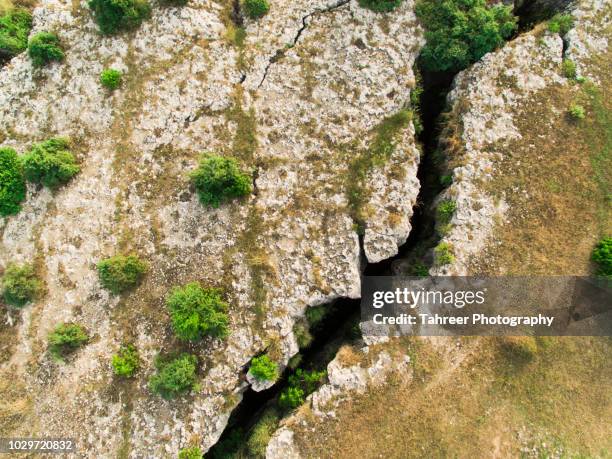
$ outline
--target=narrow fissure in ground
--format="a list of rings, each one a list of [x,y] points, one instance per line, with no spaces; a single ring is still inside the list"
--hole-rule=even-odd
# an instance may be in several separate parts
[[[310,332],[313,338],[308,346],[300,350],[298,365],[289,365],[275,385],[263,392],[255,392],[249,387],[243,395],[243,399],[233,412],[227,426],[216,445],[206,454],[207,458],[245,457],[265,455],[265,447],[270,436],[276,429],[281,419],[290,413],[279,407],[278,401],[281,394],[288,386],[289,377],[298,370],[311,371],[324,371],[342,345],[360,342],[361,337],[359,329],[360,309],[360,299],[341,298],[332,303],[317,307],[325,311],[325,316],[315,325],[310,325]],[[411,219],[412,228],[408,238],[395,256],[378,263],[366,263],[362,270],[364,276],[415,275],[426,275],[433,262],[432,250],[440,240],[435,228],[435,199],[449,183],[442,178],[445,172],[444,155],[440,150],[439,140],[443,127],[443,114],[447,108],[447,97],[457,72],[429,72],[416,63],[422,91],[419,98],[419,107],[412,107],[420,117],[422,129],[416,137],[422,151],[417,176],[421,185]],[[516,2],[515,13],[519,18],[519,33],[530,30],[538,23],[549,18],[567,6],[567,0],[544,0],[545,5],[552,5],[545,11],[532,6],[530,2]],[[253,454],[252,447],[263,448],[258,454]]]

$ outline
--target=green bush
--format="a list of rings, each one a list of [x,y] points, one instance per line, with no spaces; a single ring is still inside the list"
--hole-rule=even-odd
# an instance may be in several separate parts
[[[44,142],[36,144],[23,156],[23,166],[25,178],[29,181],[37,184],[41,184],[51,189],[56,189],[67,182],[81,170],[76,163],[75,158],[69,150],[69,141],[64,138],[54,138]]]
[[[266,449],[271,437],[278,427],[279,417],[277,411],[271,408],[267,409],[252,429],[246,444],[248,452],[248,457],[257,458],[261,458],[265,457]]]
[[[452,175],[442,175],[440,178],[440,185],[444,187],[447,187],[451,185],[453,181],[453,179]]]
[[[444,242],[439,243],[434,249],[434,253],[435,265],[440,266],[453,263],[456,260],[453,253],[451,244]]]
[[[125,256],[118,255],[99,262],[97,266],[99,276],[102,286],[115,294],[119,294],[136,285],[140,282],[147,270],[147,265],[134,255]]]
[[[267,0],[244,0],[244,8],[247,16],[253,19],[256,19],[261,17],[268,13],[269,9],[269,5]]]
[[[612,277],[612,237],[605,237],[597,244],[593,251],[592,256],[592,260],[598,265],[597,274],[603,276]]]
[[[423,66],[429,71],[457,71],[465,68],[470,64],[478,60],[487,53],[494,50],[503,44],[505,40],[511,37],[517,27],[517,19],[512,13],[512,6],[499,5],[488,6],[486,0],[419,0],[416,6],[416,13],[426,30],[425,34],[426,44],[420,55]]]
[[[404,0],[359,0],[359,5],[362,7],[367,8],[373,11],[378,12],[387,12],[391,11],[399,6]]]
[[[120,86],[122,79],[122,72],[116,69],[108,68],[110,69],[105,69],[101,72],[100,77],[100,81],[103,86],[110,90],[115,90]]]
[[[89,337],[85,329],[80,324],[64,323],[57,326],[53,332],[48,336],[49,346],[49,350],[53,356],[61,360],[66,355],[74,351],[89,341]]]
[[[443,200],[438,204],[436,213],[436,217],[437,223],[443,225],[448,224],[451,220],[453,215],[456,210],[456,202],[452,200]]]
[[[279,406],[284,410],[290,411],[296,409],[304,403],[306,397],[303,390],[298,387],[288,387],[282,391],[279,397]]]
[[[1,280],[3,298],[6,304],[19,308],[36,299],[43,290],[43,284],[36,276],[33,266],[27,264],[23,265],[9,264],[4,273]]]
[[[170,399],[192,389],[197,390],[198,386],[196,382],[197,356],[189,354],[182,354],[174,358],[164,359],[160,357],[156,358],[155,365],[158,372],[149,379],[149,386],[151,390],[166,399]]]
[[[573,60],[567,59],[563,59],[562,64],[562,70],[565,77],[571,79],[575,79],[577,75],[576,70],[576,65]]]
[[[584,107],[578,104],[572,103],[569,108],[568,112],[571,118],[575,120],[581,120],[585,118],[586,114]]]
[[[112,34],[120,31],[133,29],[139,26],[143,20],[149,17],[151,12],[150,6],[146,0],[90,0],[88,4],[100,29],[103,34]]]
[[[294,374],[288,376],[288,387],[279,395],[279,406],[285,410],[292,410],[300,406],[304,403],[306,397],[317,389],[323,382],[326,376],[326,371],[308,371],[301,369],[297,369]]]
[[[180,451],[178,455],[178,459],[202,459],[203,455],[203,454],[200,448],[196,446],[190,446],[192,447],[185,448]]]
[[[17,214],[21,209],[20,203],[25,199],[26,193],[26,188],[25,179],[23,173],[23,167],[15,150],[5,147],[0,147],[0,216],[7,216]]]
[[[27,48],[28,36],[32,26],[32,16],[27,10],[21,9],[13,9],[0,16],[0,61],[11,58],[25,50]]]
[[[278,367],[277,363],[273,362],[266,354],[253,358],[250,365],[249,372],[252,376],[261,381],[275,381],[278,377]]]
[[[131,344],[121,346],[121,347],[117,354],[113,355],[111,363],[116,375],[129,378],[133,376],[140,367],[140,358],[137,350],[135,346]]]
[[[305,316],[311,329],[315,328],[320,325],[328,313],[328,306],[322,305],[316,306],[308,307],[305,312]]]
[[[231,158],[226,158],[210,154],[204,154],[197,169],[191,174],[191,178],[199,195],[200,202],[205,205],[210,205],[217,208],[221,202],[249,194],[251,191],[251,177],[241,172],[236,161]]]
[[[64,54],[59,39],[55,34],[47,32],[39,32],[30,39],[28,45],[28,53],[33,63],[34,67],[41,67],[52,61],[60,61],[64,59]]]
[[[560,34],[562,36],[568,33],[573,26],[573,19],[571,15],[567,14],[558,14],[549,20],[548,25],[548,30],[551,32]]]
[[[220,290],[213,288],[202,288],[198,283],[194,282],[181,287],[174,288],[166,300],[171,316],[173,328],[178,338],[192,341],[199,340],[206,336],[223,339],[228,336],[229,330],[228,326],[229,320],[227,313],[229,305],[224,301]]]

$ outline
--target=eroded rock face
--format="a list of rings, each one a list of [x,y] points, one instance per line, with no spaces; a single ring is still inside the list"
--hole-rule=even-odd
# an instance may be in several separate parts
[[[415,79],[411,69],[423,40],[413,12],[413,3],[408,1],[392,14],[381,16],[359,7],[356,2],[275,2],[269,15],[258,21],[247,21],[244,47],[227,42],[229,5],[199,0],[181,8],[154,7],[152,18],[134,33],[101,37],[85,4],[45,0],[34,11],[34,31],[55,30],[66,48],[66,60],[35,71],[24,53],[0,70],[0,141],[22,153],[33,143],[54,136],[70,136],[82,172],[55,194],[30,187],[21,214],[0,221],[0,263],[35,261],[48,289],[44,298],[20,312],[10,311],[15,344],[1,367],[0,379],[16,378],[24,385],[10,397],[22,403],[21,418],[3,424],[2,435],[73,437],[81,448],[101,457],[171,456],[192,441],[207,449],[217,440],[245,386],[244,369],[252,356],[266,349],[283,365],[298,350],[291,327],[308,306],[359,295],[361,254],[355,224],[346,196],[348,170],[354,156],[366,152],[376,125],[406,106]],[[147,384],[156,354],[180,348],[170,329],[164,298],[172,286],[193,281],[224,288],[231,307],[231,333],[226,342],[207,340],[188,349],[199,356],[200,392],[167,402],[150,393]],[[374,262],[394,254],[410,232],[409,220],[418,189],[416,174],[418,158],[412,125],[399,132],[389,160],[367,171],[364,195],[365,254]],[[254,174],[255,194],[212,210],[200,205],[187,179],[202,150],[231,155]],[[99,260],[119,252],[133,252],[146,259],[151,268],[142,286],[118,298],[99,287],[95,265]],[[46,351],[47,334],[60,322],[79,322],[87,328],[94,340],[63,364],[54,363]],[[124,340],[136,343],[144,366],[133,383],[120,383],[113,378],[109,359]],[[110,95],[98,84],[99,73],[108,66],[125,71],[123,87]]]

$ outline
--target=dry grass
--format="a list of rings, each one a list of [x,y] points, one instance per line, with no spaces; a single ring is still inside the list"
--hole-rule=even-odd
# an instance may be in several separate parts
[[[492,245],[479,260],[474,261],[473,272],[491,272],[491,266],[495,266],[494,272],[505,272],[515,274],[587,274],[592,271],[590,256],[593,246],[603,235],[612,233],[610,206],[612,177],[612,158],[610,154],[612,138],[612,99],[609,92],[611,77],[602,74],[602,85],[598,88],[588,83],[578,85],[554,86],[538,94],[524,109],[516,123],[523,136],[520,141],[511,143],[503,152],[505,158],[496,169],[496,174],[489,186],[489,192],[500,197],[504,196],[509,205],[508,223],[499,226],[495,232],[499,245]],[[567,117],[567,109],[571,103],[577,101],[587,109],[586,119],[576,122]]]
[[[483,339],[462,340],[463,361],[455,368],[447,358],[445,366],[432,373],[423,382],[415,377],[412,381],[392,380],[380,390],[373,390],[346,403],[337,412],[337,419],[320,424],[314,432],[299,432],[297,439],[305,457],[335,458],[486,457],[517,457],[523,448],[535,448],[542,458],[562,449],[565,453],[595,455],[611,449],[612,428],[601,420],[610,418],[612,410],[607,382],[612,375],[612,366],[606,357],[612,349],[610,339],[582,338],[556,338],[541,347],[531,363],[514,363],[501,353],[495,340]],[[424,346],[414,351],[413,360],[427,362],[437,359],[430,349]]]

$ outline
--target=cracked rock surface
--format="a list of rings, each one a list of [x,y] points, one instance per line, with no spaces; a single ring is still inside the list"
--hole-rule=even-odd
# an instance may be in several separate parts
[[[247,21],[244,47],[228,42],[227,4],[198,0],[180,8],[154,6],[152,17],[134,32],[108,37],[100,36],[85,3],[43,0],[34,11],[34,32],[55,30],[66,49],[66,61],[34,70],[26,54],[19,55],[0,70],[0,143],[23,153],[34,143],[55,136],[69,136],[82,170],[68,185],[53,193],[30,186],[20,214],[0,220],[0,267],[12,262],[33,262],[46,284],[47,295],[22,310],[2,311],[8,318],[2,329],[3,343],[0,380],[16,383],[0,385],[3,400],[11,400],[0,411],[2,436],[73,437],[81,449],[101,457],[174,457],[179,449],[195,441],[205,450],[215,443],[247,384],[243,375],[250,359],[265,349],[283,365],[298,350],[291,328],[308,306],[359,295],[361,254],[357,231],[346,200],[346,174],[353,155],[369,146],[375,126],[407,105],[414,80],[412,66],[423,42],[421,30],[415,21],[413,2],[407,1],[391,15],[381,16],[359,7],[356,2],[275,2],[269,14],[259,21]],[[188,348],[198,356],[200,390],[168,402],[151,393],[147,386],[156,354],[180,348],[171,330],[164,299],[171,287],[193,281],[223,288],[230,306],[231,332],[227,341],[206,340]],[[418,189],[416,174],[419,157],[411,125],[400,133],[388,162],[367,172],[364,253],[371,262],[393,255],[410,231],[409,220]],[[233,156],[254,175],[255,194],[212,210],[199,204],[187,178],[203,150]],[[95,263],[119,252],[137,252],[151,267],[141,287],[121,296],[113,296],[99,286]],[[64,363],[55,362],[46,351],[48,333],[60,322],[80,322],[92,336],[91,342]],[[124,341],[135,342],[142,356],[142,369],[131,383],[123,383],[113,378],[110,359]],[[110,66],[125,73],[123,86],[111,94],[98,83],[100,72]]]

